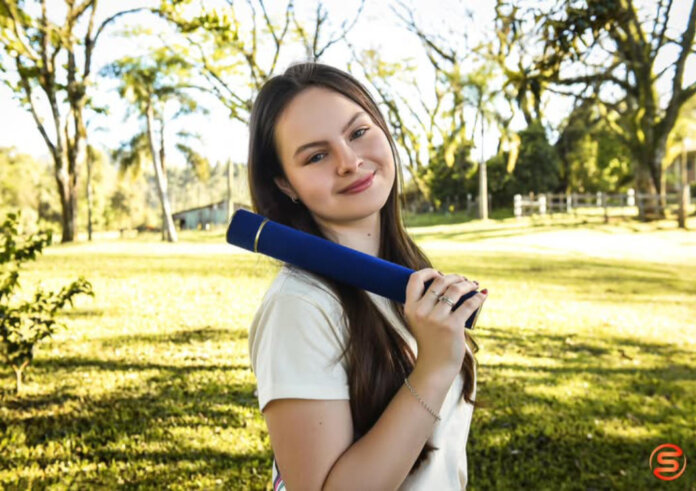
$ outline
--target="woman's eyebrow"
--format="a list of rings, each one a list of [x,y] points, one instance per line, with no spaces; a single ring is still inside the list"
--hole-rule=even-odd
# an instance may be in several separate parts
[[[298,147],[294,153],[293,158],[297,156],[301,152],[306,149],[312,147],[322,145],[328,143],[324,140],[320,141],[317,141],[304,144]],[[354,114],[343,128],[341,132],[344,133],[353,123],[357,118],[364,114],[366,114],[365,111],[359,111]]]

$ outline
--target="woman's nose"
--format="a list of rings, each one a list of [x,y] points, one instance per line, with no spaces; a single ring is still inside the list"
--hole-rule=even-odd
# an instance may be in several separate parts
[[[338,156],[337,171],[340,176],[356,170],[362,162],[360,158],[348,143],[343,143],[338,152]]]

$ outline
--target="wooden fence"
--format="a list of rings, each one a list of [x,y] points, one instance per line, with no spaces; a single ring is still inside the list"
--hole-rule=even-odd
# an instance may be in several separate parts
[[[585,208],[603,208],[605,217],[608,218],[609,208],[637,207],[640,215],[647,216],[656,214],[659,210],[659,196],[655,194],[649,194],[635,193],[634,189],[629,189],[627,193],[621,194],[612,194],[600,192],[593,194],[580,194],[576,193],[566,194],[553,194],[549,193],[525,196],[518,194],[514,196],[514,213],[516,217],[528,216],[532,214],[538,214],[543,215],[557,213],[571,213],[578,209]],[[668,193],[665,197],[667,205],[678,205],[678,193]],[[687,194],[689,203],[694,204],[694,199]]]

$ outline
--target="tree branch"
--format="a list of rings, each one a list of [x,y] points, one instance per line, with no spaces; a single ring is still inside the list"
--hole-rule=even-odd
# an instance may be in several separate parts
[[[117,13],[104,20],[99,26],[94,37],[92,44],[95,45],[104,28],[105,28],[111,23],[118,18],[125,15],[138,12],[147,11],[156,14],[159,12],[157,9],[142,7],[125,10]]]
[[[35,122],[55,161],[59,160],[58,159],[57,151],[55,146],[48,135],[41,120],[38,115],[33,99],[32,89],[30,83],[26,77],[22,75],[24,68],[21,63],[19,56],[18,55],[15,59],[17,70],[20,75],[20,83],[22,86],[26,95],[30,107],[30,111]]]
[[[77,20],[84,12],[87,8],[96,2],[96,0],[84,0],[82,4],[78,5],[69,15],[69,18],[66,20],[73,25]]]
[[[268,71],[269,74],[273,73],[278,60],[283,41],[288,31],[291,14],[293,10],[293,1],[291,0],[287,3],[285,13],[285,23],[279,38],[275,33],[275,29],[273,26],[269,17],[263,0],[259,0],[261,5],[268,28],[271,30],[275,45],[275,50],[271,65]]]
[[[24,39],[17,25],[22,25],[22,30],[26,32],[26,26],[20,22],[18,13],[16,10],[16,3],[14,2],[8,4],[6,0],[0,0],[2,4],[8,12],[12,22],[12,27],[17,40],[22,46],[24,50],[23,54],[35,62],[39,61],[40,56],[31,46],[30,42]]]
[[[680,96],[679,105],[680,107],[695,95],[696,95],[696,82],[682,90]]]
[[[360,6],[358,8],[355,16],[350,24],[346,28],[346,21],[342,22],[341,26],[342,32],[334,38],[330,39],[327,43],[323,48],[317,52],[315,52],[315,56],[317,59],[321,57],[326,50],[334,44],[345,38],[348,32],[354,27],[358,20],[364,8],[365,0],[361,0]]]
[[[94,26],[94,21],[97,8],[97,0],[91,0],[92,9],[88,25],[88,28],[84,39],[85,51],[85,57],[83,69],[83,81],[86,81],[91,71],[91,60],[93,49],[95,45],[91,37]]]
[[[397,4],[404,10],[408,12],[408,20],[401,12],[397,11],[392,5],[391,9],[400,20],[406,24],[407,29],[408,29],[419,37],[426,45],[428,47],[435,52],[442,58],[454,64],[456,60],[454,53],[446,53],[423,32],[416,24],[412,9],[409,9],[401,0],[397,0]]]
[[[689,17],[686,28],[683,34],[682,39],[680,44],[681,48],[676,64],[675,74],[673,78],[672,89],[673,99],[678,96],[683,80],[683,76],[686,60],[692,47],[696,30],[696,1],[693,1]]]
[[[651,58],[655,58],[655,57],[663,45],[664,41],[665,34],[673,1],[674,0],[669,0],[664,16],[664,21],[660,33],[657,37],[657,41],[652,50],[651,54]],[[658,7],[658,12],[655,21],[653,32],[653,39],[656,39],[655,35],[660,12],[662,4],[662,0]]]

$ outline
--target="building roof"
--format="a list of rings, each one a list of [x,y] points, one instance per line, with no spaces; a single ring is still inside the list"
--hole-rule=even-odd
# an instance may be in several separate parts
[[[217,202],[211,203],[207,205],[200,206],[184,210],[182,210],[172,213],[172,216],[174,216],[194,211],[199,210],[206,209],[217,208],[218,205],[223,205],[226,201],[227,200],[222,200]]]

